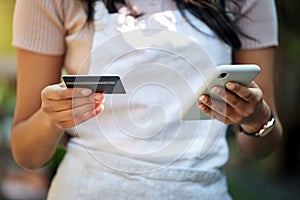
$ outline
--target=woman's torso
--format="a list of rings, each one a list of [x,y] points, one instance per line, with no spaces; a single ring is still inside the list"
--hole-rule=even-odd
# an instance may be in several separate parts
[[[228,151],[225,139],[226,126],[214,120],[195,121],[185,121],[180,117],[197,98],[197,93],[201,85],[205,83],[204,77],[218,65],[231,63],[231,48],[219,40],[205,24],[190,16],[191,22],[198,26],[201,31],[196,30],[185,21],[177,10],[164,10],[166,6],[166,1],[156,1],[157,5],[161,5],[161,11],[155,8],[153,13],[146,13],[138,19],[118,13],[109,14],[103,3],[96,4],[96,10],[94,22],[94,36],[93,47],[86,65],[82,65],[79,71],[86,71],[86,67],[89,63],[89,73],[101,75],[112,74],[118,74],[121,78],[127,93],[123,95],[106,95],[105,110],[93,119],[86,122],[69,131],[75,137],[71,140],[74,144],[81,145],[92,152],[96,151],[115,154],[160,165],[168,165],[172,163],[182,167],[217,168],[222,167],[228,157]],[[136,6],[145,6],[144,1],[135,0]],[[149,2],[147,6],[152,6],[153,2]]]

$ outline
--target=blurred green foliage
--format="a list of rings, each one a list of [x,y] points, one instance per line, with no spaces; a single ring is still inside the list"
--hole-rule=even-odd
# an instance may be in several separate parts
[[[0,110],[2,115],[6,113],[12,113],[15,103],[15,84],[14,77],[8,76],[3,72],[4,68],[11,67],[13,62],[15,51],[11,44],[12,40],[12,30],[13,12],[15,0],[0,0],[0,28],[1,26],[0,33]]]
[[[11,45],[12,37],[12,21],[13,11],[15,0],[1,0],[0,3],[0,28],[1,26],[0,33],[0,54],[1,56],[6,55],[10,55],[14,53],[14,49]]]
[[[15,88],[15,84],[11,82],[6,79],[1,79],[0,77],[0,110],[8,112],[12,112],[13,109],[15,104],[15,95],[16,91]]]

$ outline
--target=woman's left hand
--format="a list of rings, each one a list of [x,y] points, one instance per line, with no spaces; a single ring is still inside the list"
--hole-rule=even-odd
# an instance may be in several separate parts
[[[254,132],[258,130],[264,122],[268,121],[270,114],[270,108],[263,99],[263,95],[262,91],[253,80],[247,87],[235,82],[230,82],[226,84],[226,89],[222,87],[216,86],[211,89],[211,93],[220,97],[223,101],[211,98],[207,95],[201,95],[199,100],[200,100],[199,108],[204,112],[210,116],[229,125],[230,124],[238,124],[242,125],[243,129],[248,132]]]

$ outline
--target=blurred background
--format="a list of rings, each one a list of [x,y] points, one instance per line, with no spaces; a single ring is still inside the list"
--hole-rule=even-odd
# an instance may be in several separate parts
[[[300,199],[300,91],[300,28],[298,20],[300,17],[300,1],[293,1],[277,0],[280,28],[280,45],[277,49],[275,77],[276,83],[276,93],[278,110],[284,127],[285,133],[284,141],[279,150],[269,157],[260,161],[252,162],[245,160],[236,148],[233,134],[229,131],[228,141],[231,147],[231,158],[225,169],[228,176],[229,189],[234,199],[241,200],[263,200]],[[16,72],[15,49],[11,46],[12,28],[12,19],[15,0],[0,0],[0,114],[0,199],[44,199],[49,185],[49,181],[54,173],[55,167],[63,155],[63,151],[59,149],[55,157],[51,163],[43,169],[36,171],[27,171],[19,167],[13,160],[11,156],[10,145],[10,127],[12,122],[13,112],[15,101],[15,86]]]

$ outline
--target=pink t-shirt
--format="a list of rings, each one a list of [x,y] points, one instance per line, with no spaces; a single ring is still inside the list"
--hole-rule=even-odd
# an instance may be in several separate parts
[[[30,0],[22,1],[18,0],[15,7],[13,43],[14,46],[35,52],[50,55],[60,55],[65,54],[65,60],[64,67],[71,73],[76,73],[78,68],[90,53],[93,39],[94,28],[92,23],[86,23],[86,6],[82,1],[68,0]],[[278,33],[275,0],[247,0],[242,3],[240,7],[229,5],[230,10],[241,12],[241,17],[236,17],[235,21],[242,31],[257,40],[252,40],[245,37],[241,37],[242,49],[254,49],[268,47],[278,45]],[[131,0],[130,2],[138,8],[141,12],[152,13],[167,10],[172,10],[176,9],[175,3],[171,1],[154,0],[147,2],[139,0]]]

